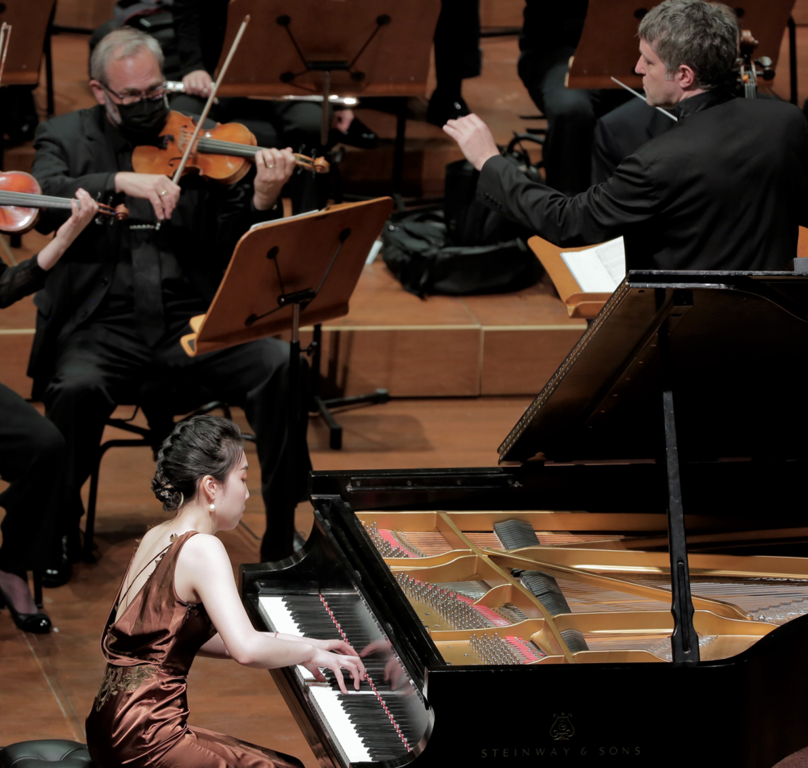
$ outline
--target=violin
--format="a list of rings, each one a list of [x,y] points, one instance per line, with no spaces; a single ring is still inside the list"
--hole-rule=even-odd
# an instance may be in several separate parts
[[[262,148],[258,147],[255,137],[246,127],[238,123],[217,124],[211,129],[200,129],[195,146],[191,148],[183,172],[194,170],[204,177],[225,184],[232,184],[240,180],[248,171],[249,163]],[[132,163],[135,172],[172,176],[179,166],[197,128],[196,122],[190,117],[175,111],[171,111],[155,145],[140,145],[133,150]],[[295,153],[296,165],[317,173],[327,173],[331,169],[329,164],[322,156],[315,159]]]
[[[71,199],[42,195],[40,186],[34,177],[24,172],[13,171],[0,174],[0,231],[16,234],[23,234],[31,230],[36,224],[41,208],[71,209]],[[99,214],[113,217],[120,222],[129,218],[129,210],[123,204],[114,208],[99,203]]]

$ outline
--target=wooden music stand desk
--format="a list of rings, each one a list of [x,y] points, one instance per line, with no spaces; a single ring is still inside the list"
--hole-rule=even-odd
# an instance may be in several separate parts
[[[239,240],[220,287],[207,313],[192,319],[191,325],[194,332],[182,338],[181,343],[187,354],[193,356],[281,333],[292,328],[295,303],[281,298],[309,290],[315,294],[300,305],[299,322],[311,325],[346,315],[349,308],[349,299],[358,281],[368,253],[393,208],[391,198],[378,198],[373,200],[334,206],[325,210],[270,222],[252,229]]]
[[[561,248],[537,236],[533,236],[528,241],[529,246],[539,259],[552,280],[561,300],[565,303],[569,316],[573,318],[592,319],[597,315],[610,297],[612,293],[594,293],[582,291],[560,254],[564,252],[574,252],[596,247],[592,245],[574,248]]]
[[[231,0],[228,10],[228,24],[220,67],[244,17],[249,14],[251,19],[241,44],[241,50],[234,57],[219,90],[219,96],[276,97],[297,94],[338,92],[340,96],[416,96],[425,94],[432,41],[440,9],[438,0],[285,0]]]
[[[641,19],[649,9],[659,4],[658,0],[643,3],[636,0],[589,0],[584,28],[569,71],[567,88],[619,88],[611,79],[612,75],[633,88],[642,88],[642,78],[633,72],[639,56],[637,30]],[[783,34],[796,0],[746,0],[742,3],[731,3],[738,13],[742,27],[749,30],[760,43],[754,54],[755,58],[766,56],[772,60],[772,66],[776,67]]]
[[[13,32],[10,39],[3,77],[3,85],[38,85],[40,69],[48,24],[53,10],[55,0],[40,0],[33,2],[26,0],[7,0],[0,4],[0,23],[5,22],[12,26]]]

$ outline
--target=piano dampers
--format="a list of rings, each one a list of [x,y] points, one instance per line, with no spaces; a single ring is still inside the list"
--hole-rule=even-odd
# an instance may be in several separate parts
[[[573,629],[561,630],[561,636],[571,653],[575,653],[589,650],[588,645],[583,635],[579,630]]]
[[[523,547],[536,546],[541,544],[532,526],[529,522],[513,519],[495,522],[494,525],[494,530],[498,539],[501,543],[503,548],[507,550],[517,549]]]
[[[555,578],[549,574],[539,571],[522,571],[520,575],[521,582],[542,604],[552,616],[571,613],[570,607]]]

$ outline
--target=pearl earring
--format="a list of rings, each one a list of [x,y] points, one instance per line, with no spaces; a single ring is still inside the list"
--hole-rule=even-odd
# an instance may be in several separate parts
[[[209,509],[211,513],[215,512],[215,506],[212,502],[209,506]]]

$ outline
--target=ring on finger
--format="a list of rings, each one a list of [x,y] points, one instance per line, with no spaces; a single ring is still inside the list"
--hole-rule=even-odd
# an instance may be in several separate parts
[[[164,196],[167,194],[167,190],[165,189],[164,189],[159,192],[160,196]]]
[[[274,168],[275,166],[275,164],[274,163],[270,163],[266,166],[270,169]]]

